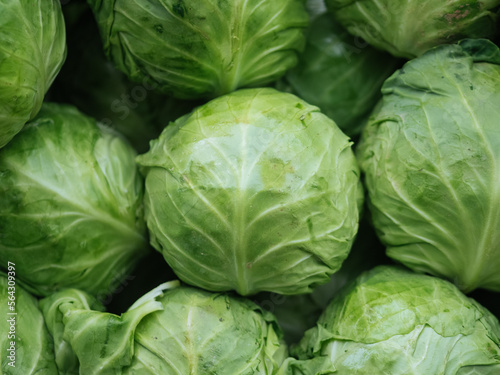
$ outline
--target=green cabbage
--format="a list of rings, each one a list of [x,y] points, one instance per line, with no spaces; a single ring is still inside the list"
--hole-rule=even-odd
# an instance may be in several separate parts
[[[357,150],[358,159],[364,173],[374,225],[387,248],[388,255],[416,271],[445,277],[467,292],[479,287],[500,291],[500,133],[500,128],[496,119],[500,118],[500,50],[491,42],[484,40],[466,40],[459,44],[439,47],[408,63],[383,84],[383,101],[373,113]]]
[[[134,81],[156,85],[160,91],[182,98],[215,97],[245,86],[260,86],[276,80],[297,62],[297,53],[303,48],[304,40],[303,29],[307,26],[308,16],[302,0],[279,0],[273,1],[249,0],[114,0],[110,1],[88,0],[97,18],[107,56]]]
[[[36,119],[29,123],[17,137],[0,151],[0,263],[3,267],[9,261],[16,263],[18,277],[31,287],[31,291],[40,295],[47,295],[58,289],[66,287],[77,287],[103,297],[121,282],[129,270],[146,251],[145,227],[142,215],[143,182],[135,166],[135,151],[118,136],[105,128],[98,126],[94,120],[80,113],[74,107],[45,103]]]
[[[248,300],[223,294],[214,294],[193,288],[180,286],[176,280],[157,287],[139,299],[121,316],[92,310],[92,306],[99,308],[91,297],[77,290],[69,289],[53,295],[41,301],[41,306],[48,323],[48,327],[59,347],[71,348],[66,351],[56,352],[58,363],[66,363],[69,367],[59,367],[60,372],[75,372],[75,363],[79,362],[80,374],[145,374],[168,374],[269,375],[276,374],[287,353],[286,345],[281,341],[281,333],[273,316]]]
[[[317,373],[308,369],[309,358],[314,358],[313,366],[321,361],[331,369],[324,374],[368,375],[407,375],[411,374],[454,375],[491,375],[500,373],[500,323],[490,312],[473,300],[466,297],[452,283],[430,276],[417,274],[390,266],[380,266],[363,274],[334,299],[320,318],[316,327],[308,331],[294,353],[301,359],[290,364],[290,368],[299,367],[292,373],[304,375]]]
[[[411,0],[405,1],[383,0],[325,0],[328,9],[334,13],[336,19],[352,34],[361,37],[374,46],[387,51],[398,57],[413,58],[438,45],[451,43],[464,38],[492,38],[498,34],[497,19],[497,12],[500,7],[500,0],[458,0],[436,1]]]
[[[0,132],[0,148],[4,146],[21,130],[25,123],[33,118],[39,111],[45,94],[64,62],[66,51],[64,23],[60,5],[58,0],[0,0]]]
[[[11,375],[53,375],[57,373],[52,339],[48,332],[41,312],[38,306],[38,301],[25,290],[19,283],[17,277],[17,265],[10,262],[6,274],[0,272],[0,374]]]
[[[297,66],[289,71],[285,77],[291,91],[311,104],[317,106],[339,126],[347,135],[352,136],[358,135],[365,124],[367,116],[380,98],[380,89],[385,79],[389,77],[397,68],[399,61],[388,54],[377,50],[369,46],[361,39],[353,37],[327,14],[323,14],[312,21],[307,34],[307,41],[305,50],[299,57],[299,62]]]
[[[145,203],[146,218],[153,246],[162,253],[179,278],[190,284],[214,291],[235,290],[243,296],[262,291],[271,291],[286,294],[306,293],[319,284],[326,283],[347,256],[358,227],[359,212],[362,196],[358,169],[349,140],[327,116],[294,95],[279,92],[271,88],[243,90],[218,98],[182,117],[165,129],[159,139],[152,141],[150,151],[136,158],[146,179]]]

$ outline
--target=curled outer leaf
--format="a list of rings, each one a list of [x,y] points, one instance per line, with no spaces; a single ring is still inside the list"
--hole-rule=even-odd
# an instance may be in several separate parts
[[[171,374],[206,373],[211,372],[223,375],[250,375],[254,374],[275,375],[287,354],[286,346],[281,340],[281,334],[273,316],[248,300],[223,294],[213,294],[197,289],[179,286],[177,280],[162,284],[142,297],[120,316],[92,310],[88,299],[82,303],[76,290],[62,291],[40,302],[49,322],[54,322],[54,313],[58,317],[55,321],[63,327],[59,335],[73,350],[80,363],[79,372],[85,374]],[[49,329],[55,325],[49,323]]]

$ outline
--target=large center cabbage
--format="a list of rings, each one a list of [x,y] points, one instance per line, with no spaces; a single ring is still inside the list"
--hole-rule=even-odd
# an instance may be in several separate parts
[[[358,168],[351,149],[351,142],[328,117],[296,96],[271,89],[247,89],[216,99],[188,114],[166,128],[158,140],[152,142],[151,150],[137,159],[146,178],[146,193],[145,198],[146,218],[153,244],[163,255],[180,278],[189,283],[214,291],[235,290],[244,295],[266,290],[287,294],[304,293],[319,284],[328,282],[329,276],[339,268],[349,251],[358,226],[358,205],[361,199]]]

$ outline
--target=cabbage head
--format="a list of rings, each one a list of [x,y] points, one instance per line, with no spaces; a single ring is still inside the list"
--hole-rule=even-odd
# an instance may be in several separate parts
[[[357,375],[419,375],[423,374],[442,375],[491,375],[500,373],[500,325],[497,318],[474,300],[466,297],[451,283],[431,276],[418,274],[391,266],[380,266],[363,274],[334,298],[318,321],[316,327],[308,330],[294,353],[301,359],[290,365],[292,375],[316,375],[312,368],[323,360],[325,369],[330,367],[330,371],[322,374]]]
[[[0,148],[4,146],[21,130],[25,123],[32,119],[39,112],[45,94],[61,67],[65,59],[66,49],[64,22],[59,0],[0,0],[0,128]]]
[[[383,84],[383,100],[373,113],[357,150],[357,156],[364,174],[373,221],[381,240],[387,245],[387,255],[418,272],[424,272],[449,279],[465,292],[479,287],[500,291],[500,123],[500,49],[488,40],[466,40],[458,44],[441,46],[408,63]]]
[[[297,63],[297,54],[304,46],[303,32],[309,20],[303,0],[277,0],[273,1],[243,0],[89,0],[97,20],[107,56],[134,81],[153,86],[158,90],[179,98],[216,97],[244,86],[262,86],[275,80]]]
[[[135,153],[130,146],[117,135],[102,127],[98,126],[94,120],[80,113],[74,107],[45,103],[36,119],[25,126],[15,139],[0,151],[0,264],[4,267],[8,261],[16,263],[17,277],[25,282],[37,295],[47,295],[60,288],[77,287],[94,294],[106,294],[118,284],[145,251],[145,227],[142,216],[143,181],[135,166]]]
[[[362,200],[358,169],[349,140],[327,116],[294,95],[265,88],[241,90],[214,100],[202,106],[168,126],[157,140],[152,141],[150,151],[136,158],[146,179],[145,202],[146,218],[153,246],[160,251],[177,275],[187,283],[213,291],[235,290],[242,295],[266,291],[288,294],[306,293],[319,284],[326,283],[347,256],[358,228],[359,206]]]
[[[224,294],[214,294],[198,289],[182,286],[176,280],[160,285],[139,299],[121,316],[92,310],[92,306],[98,307],[92,297],[75,289],[64,290],[41,301],[41,306],[49,328],[58,347],[66,350],[56,351],[60,373],[77,373],[78,365],[81,374],[131,374],[162,374],[166,375],[193,374],[244,375],[275,375],[286,357],[287,349],[281,338],[281,332],[272,314],[261,309],[249,300]]]
[[[297,66],[288,71],[285,77],[291,91],[311,104],[319,107],[323,113],[332,118],[339,127],[349,136],[359,135],[367,117],[381,96],[380,91],[383,82],[395,71],[399,64],[399,60],[386,53],[375,49],[359,39],[349,34],[339,23],[332,20],[329,14],[323,14],[312,21],[307,33],[307,40],[305,50],[299,57],[299,62]]]
[[[38,305],[38,301],[23,288],[18,282],[16,272],[16,265],[11,263],[5,273],[0,272],[0,322],[0,373],[8,375],[52,375],[57,373],[52,339],[47,330],[44,319]]]
[[[464,38],[492,38],[498,33],[497,18],[497,13],[500,8],[500,0],[463,0],[431,1],[411,0],[405,1],[383,0],[325,0],[328,9],[332,12],[337,20],[351,33],[362,38],[374,46],[387,51],[398,57],[413,58],[438,45],[452,43]]]

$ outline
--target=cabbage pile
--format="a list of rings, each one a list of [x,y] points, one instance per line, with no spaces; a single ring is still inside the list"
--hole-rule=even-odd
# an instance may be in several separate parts
[[[0,375],[192,375],[500,375],[500,231],[500,0],[471,1],[295,0],[0,0]]]

